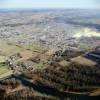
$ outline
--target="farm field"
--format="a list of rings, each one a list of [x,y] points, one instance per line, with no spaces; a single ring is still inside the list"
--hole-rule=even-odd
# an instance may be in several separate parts
[[[23,50],[23,49],[17,46],[10,43],[5,42],[7,41],[0,40],[0,55],[9,56],[14,54]]]
[[[81,65],[92,66],[96,65],[96,62],[93,61],[86,58],[82,56],[80,56],[70,59],[74,62],[81,64]]]
[[[12,71],[8,68],[9,67],[3,64],[0,64],[0,79],[2,79],[10,76],[11,74],[12,76]]]
[[[6,56],[0,56],[0,63],[5,62],[6,58]]]

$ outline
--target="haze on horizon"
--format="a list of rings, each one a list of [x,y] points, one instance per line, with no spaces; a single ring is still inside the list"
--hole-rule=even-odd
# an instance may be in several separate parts
[[[21,8],[22,9],[40,8],[83,8],[84,10],[84,8],[88,9],[86,8],[92,9],[96,9],[100,8],[99,6],[100,4],[100,0],[83,0],[85,1],[81,0],[0,0],[0,9],[6,9],[4,8],[11,9],[12,8],[17,9]]]

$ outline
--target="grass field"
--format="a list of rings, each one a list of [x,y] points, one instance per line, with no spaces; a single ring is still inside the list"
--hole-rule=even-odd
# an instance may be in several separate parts
[[[65,60],[63,60],[58,63],[62,66],[67,66],[71,63]]]
[[[23,49],[15,45],[11,44],[8,43],[2,40],[0,40],[0,55],[8,56],[14,54],[23,50]]]
[[[11,75],[12,73],[13,72],[9,69],[8,68],[5,64],[0,64],[0,79],[2,79]]]
[[[6,58],[6,56],[0,56],[0,63],[5,62]]]
[[[94,66],[96,63],[93,61],[81,56],[80,56],[70,59],[74,62],[76,62],[82,65],[90,66]]]
[[[35,45],[28,45],[22,46],[26,49],[27,49],[41,53],[42,52],[48,49],[48,47],[44,46],[37,45],[33,44]]]
[[[47,68],[48,64],[44,64],[41,62],[35,65],[37,68],[38,69],[42,69]]]

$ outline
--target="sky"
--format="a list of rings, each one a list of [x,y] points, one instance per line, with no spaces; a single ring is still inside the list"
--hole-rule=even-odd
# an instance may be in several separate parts
[[[0,0],[0,6],[1,10],[3,8],[16,8],[14,9],[19,8],[23,8],[21,9],[26,8],[24,9],[31,8],[92,8],[92,9],[96,8],[100,8],[99,5],[100,7],[100,0]]]

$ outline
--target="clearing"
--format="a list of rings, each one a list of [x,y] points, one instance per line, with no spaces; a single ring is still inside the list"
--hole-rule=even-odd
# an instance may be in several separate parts
[[[88,66],[92,66],[96,65],[96,62],[93,61],[86,58],[82,56],[79,56],[71,59],[73,63],[74,62],[79,63],[79,64]]]

